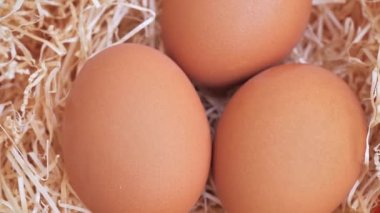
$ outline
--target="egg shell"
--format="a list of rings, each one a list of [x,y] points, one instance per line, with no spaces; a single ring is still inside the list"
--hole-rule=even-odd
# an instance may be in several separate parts
[[[65,166],[72,186],[87,207],[94,212],[188,212],[200,196],[208,176],[211,154],[210,132],[204,109],[195,90],[186,76],[177,65],[159,51],[141,45],[131,44],[123,44],[106,49],[88,61],[83,68],[76,81],[69,96],[62,126],[61,141]]]
[[[250,212],[281,213],[330,213],[343,202],[360,174],[363,165],[366,134],[366,120],[359,102],[354,94],[342,80],[327,70],[309,65],[292,65],[279,66],[268,70],[251,79],[239,89],[228,104],[217,127],[214,163],[214,174],[217,192],[225,208],[231,213]]]
[[[278,62],[288,55],[291,50],[301,37],[308,22],[311,10],[311,0],[256,0],[252,1],[242,0],[231,1],[227,0],[210,1],[202,0],[163,0],[160,21],[162,28],[162,36],[167,53],[173,58],[196,83],[209,87],[224,87],[246,79],[261,70]]]

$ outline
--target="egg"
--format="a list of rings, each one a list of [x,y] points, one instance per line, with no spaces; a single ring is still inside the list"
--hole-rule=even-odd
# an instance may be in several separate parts
[[[220,0],[214,1],[208,0],[163,0],[160,21],[162,29],[162,36],[167,53],[180,65],[191,79],[200,85],[208,87],[225,87],[248,78],[259,71],[280,61],[289,54],[291,50],[301,37],[307,25],[311,10],[311,0],[257,0],[253,1],[241,0]]]
[[[209,170],[211,150],[210,132],[204,109],[195,90],[186,76],[176,64],[157,50],[136,44],[123,44],[106,49],[88,61],[83,68],[75,82],[69,96],[63,118],[61,144],[64,163],[71,184],[80,198],[88,208],[94,212],[188,212],[202,194]]]
[[[228,104],[218,124],[216,135],[214,163],[214,175],[217,193],[228,212],[233,213],[247,212],[284,213],[330,213],[344,201],[361,172],[364,158],[366,134],[366,120],[360,104],[355,95],[341,79],[325,69],[309,65],[290,64],[275,67],[268,70],[251,79],[239,89]]]

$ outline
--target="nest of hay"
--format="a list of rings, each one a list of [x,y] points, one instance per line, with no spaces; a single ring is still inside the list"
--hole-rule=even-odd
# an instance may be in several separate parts
[[[160,0],[110,0],[101,2],[97,0],[6,0],[0,2],[0,212],[88,212],[70,187],[64,170],[57,140],[57,135],[66,98],[76,76],[87,59],[107,47],[124,42],[142,43],[162,50],[159,24],[154,20],[159,16]],[[346,81],[357,94],[368,117],[368,144],[363,175],[357,182],[349,196],[336,212],[369,212],[371,208],[377,204],[380,191],[380,101],[377,96],[380,92],[380,0],[314,0],[312,16],[303,38],[285,61],[320,65],[332,71]],[[199,89],[199,93],[206,108],[209,120],[213,128],[222,111],[229,95],[217,96],[206,90]],[[193,212],[223,212],[220,202],[214,193],[212,181],[209,181],[202,196],[194,207]]]

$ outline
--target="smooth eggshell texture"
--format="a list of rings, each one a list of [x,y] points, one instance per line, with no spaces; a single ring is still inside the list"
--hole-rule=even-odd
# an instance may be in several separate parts
[[[63,150],[64,163],[73,187],[86,206],[94,212],[187,212],[197,200],[203,191],[209,170],[211,147],[210,134],[207,120],[203,107],[197,94],[187,77],[175,63],[158,51],[144,46],[132,44],[123,44],[105,50],[87,62],[78,77],[70,94],[63,121],[61,146]]]
[[[160,20],[165,47],[168,53],[184,70],[191,78],[199,84],[211,87],[223,87],[243,80],[264,68],[278,62],[286,56],[301,37],[308,22],[311,10],[311,0],[188,0],[163,0]]]
[[[330,72],[318,67],[307,65],[283,65],[268,70],[250,80],[238,90],[226,108],[217,127],[214,166],[214,173],[217,191],[223,204],[229,213],[254,212],[277,213],[331,213],[346,197],[360,174],[364,157],[364,153],[366,134],[366,123],[363,111],[355,95],[343,81]]]

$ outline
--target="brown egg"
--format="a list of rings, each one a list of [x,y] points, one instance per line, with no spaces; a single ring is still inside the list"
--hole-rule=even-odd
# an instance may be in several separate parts
[[[204,109],[196,92],[186,76],[175,63],[158,51],[144,46],[132,44],[124,44],[107,49],[100,53],[86,63],[71,91],[64,116],[61,145],[63,150],[64,164],[67,170],[71,184],[87,207],[94,212],[110,212],[114,213],[125,212],[187,212],[201,195],[208,175],[211,151],[210,133]]]
[[[262,69],[278,62],[286,56],[301,37],[307,24],[311,9],[311,0],[257,0],[253,1],[241,0],[163,0],[162,7],[161,23],[164,43],[168,53],[184,70],[193,80],[202,85],[213,87],[220,87],[232,84],[245,79]]]
[[[354,94],[344,82],[330,72],[320,68],[308,65],[283,65],[268,70],[251,79],[237,91],[226,108],[217,128],[214,164],[214,174],[217,191],[223,204],[229,213],[253,212],[278,213],[330,213],[345,199],[361,171],[364,154],[366,131],[366,125],[365,118],[360,105]]]

